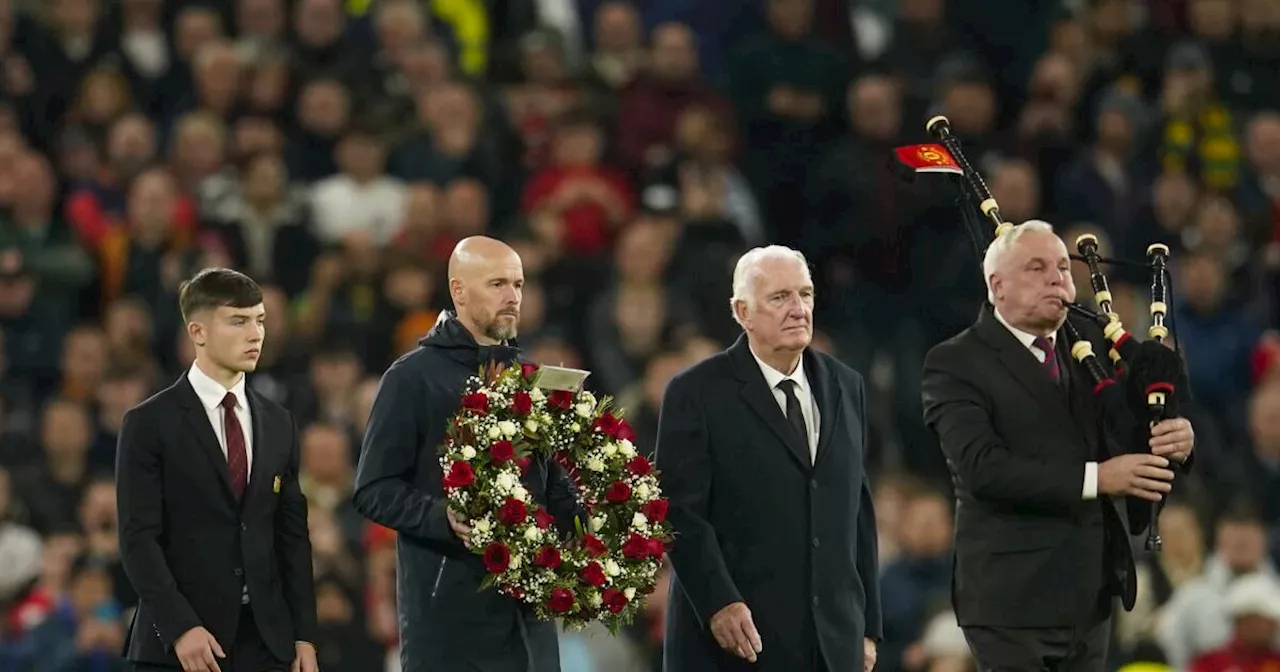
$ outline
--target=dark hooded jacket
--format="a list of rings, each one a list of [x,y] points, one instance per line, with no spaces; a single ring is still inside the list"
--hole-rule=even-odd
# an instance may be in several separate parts
[[[559,672],[558,637],[553,623],[535,621],[532,609],[492,589],[478,590],[485,573],[480,557],[467,550],[449,528],[437,449],[444,439],[446,425],[459,407],[466,380],[490,362],[515,363],[519,358],[518,345],[480,346],[451,311],[445,314],[415,349],[394,362],[381,379],[361,449],[353,498],[355,508],[369,520],[397,531],[397,593],[400,653],[403,672],[446,672],[475,670],[481,672]],[[532,497],[557,518],[561,530],[571,530],[578,503],[568,476],[552,461],[535,457],[523,480]]]

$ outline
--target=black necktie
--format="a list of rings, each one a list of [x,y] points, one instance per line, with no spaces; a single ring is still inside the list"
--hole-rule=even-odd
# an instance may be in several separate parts
[[[809,450],[809,434],[800,403],[795,393],[797,385],[795,381],[790,379],[785,379],[778,383],[777,387],[783,391],[786,399],[786,414],[788,422],[807,451]]]

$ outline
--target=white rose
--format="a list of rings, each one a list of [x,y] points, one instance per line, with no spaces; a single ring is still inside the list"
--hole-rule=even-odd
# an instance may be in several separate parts
[[[489,532],[491,528],[491,523],[487,517],[474,521],[474,531],[484,534]]]
[[[460,450],[464,460],[470,460],[476,457],[476,450],[471,446],[465,446]]]
[[[603,447],[603,451],[606,456],[612,457],[618,452],[618,448],[617,444],[610,442]]]
[[[490,439],[498,439],[501,434],[499,427],[497,425],[489,427],[487,434]]]
[[[592,404],[583,402],[576,405],[575,410],[577,415],[583,418],[588,418],[592,417],[594,410],[594,405]]]
[[[629,440],[625,439],[620,442],[619,449],[624,456],[628,458],[634,457],[636,453],[634,445]]]
[[[531,541],[537,541],[541,535],[541,530],[535,526],[532,525],[527,527],[523,535],[524,539]]]
[[[605,561],[603,569],[608,576],[616,576],[621,573],[621,569],[617,562],[611,558]]]
[[[597,399],[591,392],[584,390],[578,394],[578,399],[593,406],[597,404]]]
[[[517,482],[511,489],[511,496],[518,499],[525,501],[528,493],[524,486]]]
[[[541,389],[536,387],[529,391],[530,399],[535,402],[541,402],[545,400],[545,396]]]
[[[598,515],[591,518],[590,522],[590,526],[593,532],[598,531],[604,527],[606,521],[603,515]]]
[[[514,422],[505,420],[498,423],[498,429],[503,435],[509,438],[515,436],[519,429]]]
[[[643,530],[647,526],[648,522],[647,517],[642,513],[638,512],[633,515],[632,526],[635,528]]]
[[[627,587],[623,591],[628,600],[633,600],[636,592],[634,587]]]
[[[602,460],[598,458],[593,457],[588,459],[586,465],[589,470],[597,472],[601,472],[604,470],[605,466]]]
[[[503,470],[495,479],[495,487],[500,493],[507,494],[517,485],[517,479],[509,472]]]
[[[577,433],[581,430],[581,426],[576,422],[569,424],[569,430],[573,433]]]
[[[642,482],[635,487],[635,494],[638,501],[648,501],[652,493],[648,485]]]
[[[525,423],[525,428],[528,433],[532,434],[536,434],[539,426],[537,422],[532,419],[528,419]]]
[[[514,570],[520,567],[521,563],[520,555],[516,554],[512,554],[510,558],[509,570]]]
[[[599,607],[602,603],[602,598],[600,594],[596,592],[592,592],[589,597],[589,604],[593,607]]]

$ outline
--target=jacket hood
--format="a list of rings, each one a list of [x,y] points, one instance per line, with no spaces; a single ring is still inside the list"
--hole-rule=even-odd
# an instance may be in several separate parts
[[[519,355],[519,345],[515,339],[511,339],[500,345],[486,346],[479,345],[469,331],[461,324],[453,310],[447,310],[442,312],[432,329],[419,341],[419,345],[425,348],[434,348],[453,359],[468,364],[478,365],[490,362],[502,362],[509,363],[517,360]]]

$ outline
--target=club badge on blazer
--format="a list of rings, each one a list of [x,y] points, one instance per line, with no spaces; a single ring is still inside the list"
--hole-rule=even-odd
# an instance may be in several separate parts
[[[273,493],[279,494],[281,487],[281,479],[279,475],[274,476],[272,488],[273,488]]]

